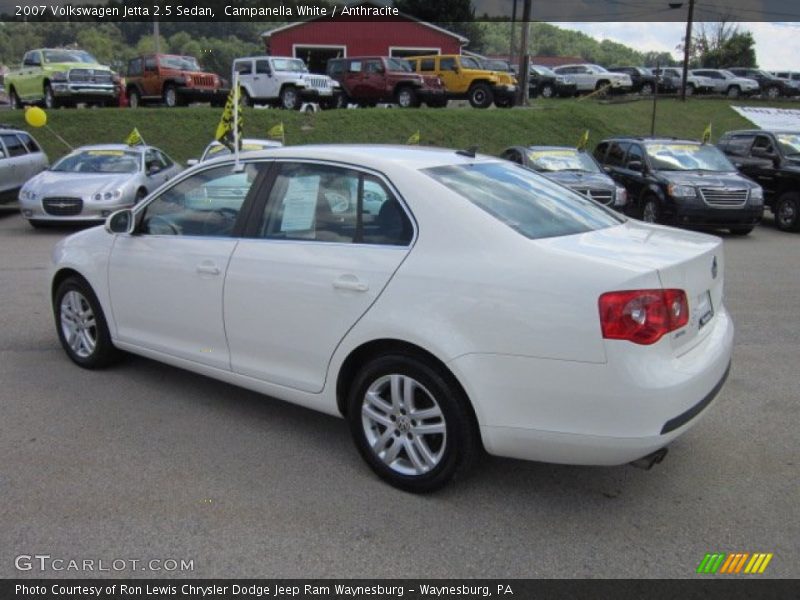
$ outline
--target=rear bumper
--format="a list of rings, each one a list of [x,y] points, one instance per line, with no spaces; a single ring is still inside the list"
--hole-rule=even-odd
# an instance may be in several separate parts
[[[472,354],[451,361],[450,366],[465,388],[474,406],[485,448],[493,455],[557,463],[592,465],[615,465],[630,462],[666,446],[698,422],[719,392],[730,368],[733,339],[733,325],[724,307],[720,306],[711,331],[693,348],[681,356],[673,356],[669,339],[632,354],[629,342],[608,344],[608,362],[601,364],[551,360],[514,356]]]

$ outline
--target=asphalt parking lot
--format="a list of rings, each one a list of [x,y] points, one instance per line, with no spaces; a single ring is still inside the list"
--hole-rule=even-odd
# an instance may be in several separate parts
[[[58,344],[49,305],[46,276],[50,247],[70,229],[33,231],[14,211],[0,215],[0,380],[0,577],[89,576],[102,573],[16,571],[15,556],[40,553],[67,559],[193,559],[194,569],[183,576],[213,577],[691,577],[706,552],[774,552],[766,577],[800,577],[800,567],[798,341],[800,337],[800,236],[777,232],[770,216],[747,238],[726,237],[727,273],[726,298],[737,327],[733,372],[721,396],[695,428],[675,443],[665,461],[648,472],[630,467],[600,468],[571,467],[485,458],[469,477],[433,495],[419,497],[397,491],[379,482],[357,456],[344,422],[145,359],[132,357],[108,371],[89,372],[72,365]],[[125,572],[115,575],[164,576],[164,572]]]

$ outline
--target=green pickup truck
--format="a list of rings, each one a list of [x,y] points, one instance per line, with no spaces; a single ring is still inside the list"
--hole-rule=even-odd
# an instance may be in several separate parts
[[[21,68],[7,73],[4,78],[6,91],[12,108],[20,108],[26,104],[40,104],[47,108],[56,108],[60,106],[74,106],[79,103],[95,104],[100,106],[117,104],[118,88],[116,76],[109,67],[99,64],[93,56],[85,51],[74,49],[38,49],[27,52],[24,56]]]

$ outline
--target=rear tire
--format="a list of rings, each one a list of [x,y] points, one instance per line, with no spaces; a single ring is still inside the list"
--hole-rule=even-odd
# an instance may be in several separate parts
[[[778,199],[775,205],[774,210],[775,221],[776,225],[781,231],[792,232],[800,231],[800,193],[794,192],[784,192]]]
[[[79,366],[89,369],[96,369],[106,367],[120,358],[120,352],[113,345],[107,323],[100,304],[90,286],[82,279],[73,276],[66,279],[59,285],[53,300],[55,322],[59,339],[69,358]]]
[[[726,93],[727,97],[733,99],[739,98],[739,97],[741,93],[741,89],[737,86],[733,86],[729,87]]]
[[[430,492],[442,487],[456,476],[467,472],[480,448],[479,435],[468,401],[450,374],[410,355],[392,354],[373,359],[360,370],[349,390],[347,417],[355,444],[362,457],[377,475],[392,486],[414,493]]]
[[[544,84],[541,89],[539,95],[544,98],[550,98],[554,97],[555,93],[554,87],[550,84]]]
[[[468,101],[473,108],[477,108],[484,109],[489,107],[494,100],[494,95],[489,85],[484,83],[477,83],[468,91]]]
[[[43,102],[44,108],[49,109],[54,109],[58,107],[58,102],[55,96],[51,86],[48,82],[44,87],[43,94]]]
[[[163,91],[163,100],[165,105],[170,108],[178,107],[178,93],[176,89],[173,85],[166,85]]]

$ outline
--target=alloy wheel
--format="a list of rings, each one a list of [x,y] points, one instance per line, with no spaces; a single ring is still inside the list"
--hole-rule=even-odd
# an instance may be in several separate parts
[[[643,212],[642,221],[649,223],[657,223],[658,211],[656,203],[652,200],[648,200],[645,204],[643,208]]]
[[[399,106],[403,108],[407,108],[411,106],[412,100],[410,91],[407,89],[402,89],[398,94],[398,102]]]
[[[392,374],[380,377],[369,386],[363,399],[361,414],[362,425],[367,442],[375,456],[397,474],[414,476],[428,473],[440,463],[445,452],[447,441],[445,417],[434,396],[416,380],[406,375]]]
[[[87,358],[93,354],[97,344],[97,326],[94,313],[87,299],[79,291],[71,290],[63,296],[60,307],[60,321],[64,338],[72,351],[80,358]]]

